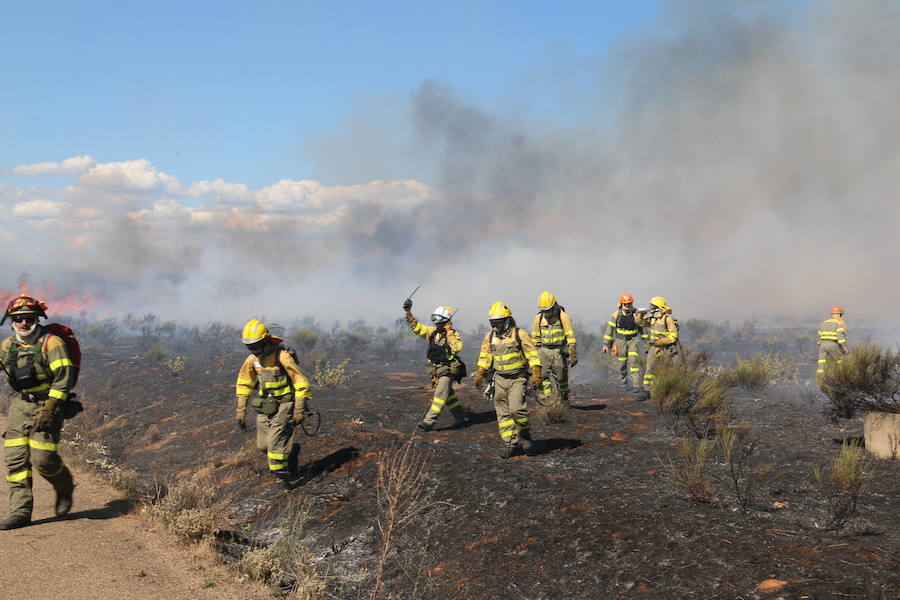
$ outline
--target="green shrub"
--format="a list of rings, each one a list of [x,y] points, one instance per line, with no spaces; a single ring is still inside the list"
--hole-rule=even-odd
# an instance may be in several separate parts
[[[874,470],[869,460],[864,457],[858,443],[845,441],[832,463],[827,479],[819,466],[813,470],[814,477],[822,490],[826,493],[830,501],[830,509],[829,522],[823,527],[827,530],[841,530],[849,520],[858,514],[858,502],[861,495],[874,477]]]
[[[856,346],[850,354],[843,357],[842,363],[832,362],[827,364],[821,380],[823,390],[829,398],[830,404],[827,410],[833,418],[851,418],[857,410],[896,413],[900,413],[900,354],[871,343]]]
[[[694,439],[690,437],[686,437],[681,440],[676,459],[670,459],[664,463],[672,478],[673,483],[677,489],[686,493],[698,502],[709,502],[712,498],[712,494],[708,474],[711,455],[715,445],[714,441],[706,439]]]
[[[309,353],[314,349],[319,340],[319,334],[310,329],[302,328],[300,329],[295,329],[290,333],[289,338],[300,353]]]
[[[346,368],[350,361],[350,358],[346,358],[336,365],[331,366],[327,360],[321,357],[317,357],[315,363],[314,382],[321,387],[337,387],[346,384],[359,374],[358,370],[347,372]]]
[[[156,344],[149,347],[145,352],[144,356],[145,360],[153,362],[161,362],[166,356],[166,352],[160,345]]]

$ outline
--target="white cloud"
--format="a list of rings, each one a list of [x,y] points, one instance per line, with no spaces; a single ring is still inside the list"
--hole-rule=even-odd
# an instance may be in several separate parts
[[[96,165],[96,161],[90,156],[84,155],[82,156],[68,158],[61,162],[45,162],[27,165],[20,165],[10,170],[9,173],[14,176],[35,177],[55,176],[64,175],[77,175],[87,171]]]
[[[15,216],[36,219],[50,218],[59,216],[63,212],[60,203],[53,201],[38,199],[21,202],[12,207],[11,214]]]
[[[181,185],[176,177],[157,171],[148,159],[138,159],[130,161],[105,163],[98,164],[79,176],[77,181],[79,185],[90,188],[112,189],[142,191],[159,191],[171,194],[181,194],[183,190]]]

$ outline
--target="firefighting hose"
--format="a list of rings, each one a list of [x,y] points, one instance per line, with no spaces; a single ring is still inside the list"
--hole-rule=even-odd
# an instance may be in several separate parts
[[[307,404],[303,412],[304,418],[299,424],[300,429],[308,436],[313,437],[319,432],[321,425],[321,413],[317,411],[312,411],[309,407],[309,402],[307,399]],[[309,425],[311,420],[315,423],[314,426]],[[297,424],[295,421],[295,427]]]

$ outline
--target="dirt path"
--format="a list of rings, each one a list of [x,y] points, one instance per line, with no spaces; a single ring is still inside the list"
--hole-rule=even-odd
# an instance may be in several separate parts
[[[60,520],[53,515],[54,491],[40,476],[35,477],[35,508],[32,525],[18,530],[0,531],[0,561],[5,597],[69,600],[145,599],[175,600],[183,598],[243,600],[270,600],[270,596],[253,584],[241,582],[224,567],[215,564],[203,549],[180,546],[171,538],[159,532],[151,531],[143,517],[126,513],[131,503],[121,494],[91,475],[75,471],[76,488],[72,513]],[[8,494],[5,484],[6,466],[1,468],[0,515],[8,515]],[[5,416],[0,421],[0,430],[5,429]]]

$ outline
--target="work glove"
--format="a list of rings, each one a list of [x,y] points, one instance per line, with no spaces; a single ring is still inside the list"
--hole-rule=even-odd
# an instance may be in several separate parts
[[[542,375],[540,366],[532,366],[531,386],[539,390],[542,386]]]
[[[305,413],[303,409],[295,406],[292,418],[296,424],[300,424],[305,418]]]
[[[238,408],[236,412],[236,421],[238,426],[242,431],[246,431],[246,409]]]
[[[52,398],[48,398],[44,403],[42,407],[36,416],[34,426],[34,430],[37,432],[42,432],[49,431],[53,421],[54,411],[56,407],[56,400]]]
[[[576,348],[574,345],[569,348],[569,366],[574,367],[578,362]]]
[[[474,376],[474,384],[476,388],[481,388],[484,386],[484,382],[486,370],[480,366],[476,372]]]
[[[412,300],[408,298],[403,303],[403,310],[407,312],[408,312],[412,309],[413,304]]]

